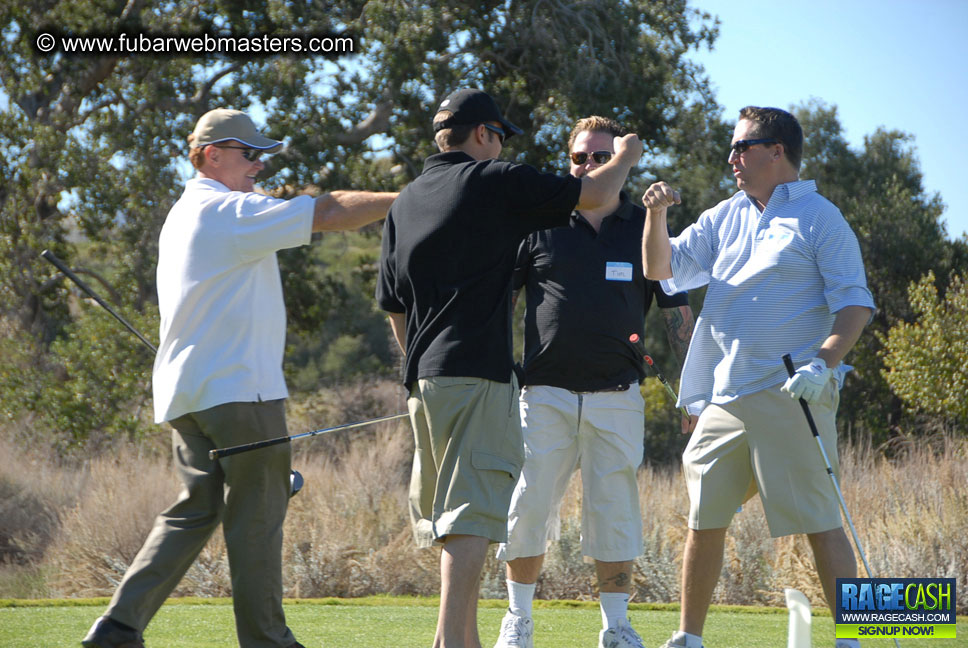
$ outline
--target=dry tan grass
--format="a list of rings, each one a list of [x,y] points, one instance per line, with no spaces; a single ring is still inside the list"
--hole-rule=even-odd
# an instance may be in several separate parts
[[[306,487],[291,503],[285,531],[285,595],[294,597],[355,596],[380,593],[433,595],[439,590],[438,551],[416,550],[409,531],[406,496],[413,439],[406,422],[395,422],[329,439],[314,439],[295,448],[294,465],[306,477]],[[148,531],[155,515],[174,499],[178,486],[168,460],[129,447],[81,467],[61,466],[25,452],[5,439],[0,446],[3,533],[17,543],[24,561],[40,565],[49,576],[35,595],[84,596],[109,595]],[[888,462],[869,448],[848,448],[842,455],[843,493],[876,576],[942,576],[968,580],[968,441],[951,438],[944,443],[912,449]],[[752,499],[736,517],[729,533],[723,573],[713,598],[716,603],[782,605],[783,587],[795,587],[817,602],[823,600],[809,548],[803,537],[770,539],[758,499]],[[642,556],[636,562],[636,601],[677,601],[688,501],[679,469],[645,467],[638,473],[646,535]],[[580,482],[576,475],[564,499],[561,541],[550,548],[537,594],[544,598],[590,599],[596,595],[593,566],[581,560],[579,532]],[[221,534],[216,535],[178,588],[177,594],[209,596],[231,593]],[[328,404],[332,417],[363,418],[388,413],[404,405],[397,391],[376,389],[371,407],[349,412]],[[503,566],[491,554],[484,568],[482,596],[505,596]],[[292,433],[299,432],[302,413],[293,418]],[[0,597],[14,595],[2,589],[8,581],[0,576]]]
[[[11,438],[24,435],[22,430],[10,431],[9,435],[0,435],[0,564],[26,564],[36,562],[42,558],[59,526],[63,515],[75,502],[79,488],[79,474],[68,467],[51,461],[46,455],[17,444]]]

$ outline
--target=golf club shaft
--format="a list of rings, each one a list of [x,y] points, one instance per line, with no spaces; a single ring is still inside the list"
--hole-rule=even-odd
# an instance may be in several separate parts
[[[290,436],[284,436],[241,445],[218,449],[209,450],[209,458],[213,460],[241,453],[289,442],[302,438],[315,436],[343,430],[361,427],[373,424],[397,419],[409,416],[408,412],[357,422],[349,423]]]
[[[815,439],[824,461],[826,470],[831,480],[838,498],[839,504],[844,516],[847,521],[850,532],[865,569],[869,578],[875,577],[869,564],[848,510],[838,481],[834,473],[814,420],[805,399],[800,397],[799,401],[811,432]],[[782,358],[789,377],[793,377],[795,373],[795,368],[790,354],[785,354]],[[896,648],[900,648],[900,644],[897,638],[893,638]]]
[[[846,506],[838,481],[834,472],[808,405],[804,398],[800,398],[799,402],[804,414],[811,432],[816,440],[818,447],[823,458],[826,470],[834,486],[841,509],[846,519],[856,547],[869,577],[874,578],[873,574]],[[795,369],[790,354],[784,354],[783,361],[789,377],[795,376]]]
[[[834,473],[809,407],[805,399],[800,398],[799,402],[804,414],[811,432],[815,439],[824,461],[825,467],[833,485],[838,498],[839,504],[844,516],[847,521],[850,532],[865,569],[869,578],[875,577],[869,564],[848,510],[838,481]],[[785,354],[782,359],[788,374],[791,378],[795,375],[796,371],[790,354]],[[895,648],[900,648],[899,640],[894,637]]]
[[[679,402],[678,396],[672,386],[655,365],[653,358],[649,355],[645,349],[644,344],[636,333],[629,335],[629,341],[635,346],[645,362],[656,377],[672,397],[675,404]],[[685,407],[679,407],[680,412],[688,419],[690,415],[688,411]]]
[[[117,320],[144,343],[153,353],[157,353],[157,348],[143,335],[119,314],[57,257],[51,252],[45,249],[41,254],[43,258],[55,266],[62,273],[98,303],[103,308],[116,318]]]
[[[655,375],[671,396],[674,402],[678,403],[678,396],[673,388],[666,378],[661,373],[655,366],[652,357],[645,353],[644,358],[646,363],[653,371]],[[688,411],[683,405],[678,408],[685,418],[691,417]]]

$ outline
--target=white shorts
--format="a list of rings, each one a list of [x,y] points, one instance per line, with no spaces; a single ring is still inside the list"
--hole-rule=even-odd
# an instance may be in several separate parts
[[[526,387],[521,393],[520,406],[525,445],[525,463],[512,497],[508,521],[508,542],[498,546],[497,558],[504,560],[541,555],[547,551],[547,543],[560,537],[559,508],[572,473],[580,466],[583,485],[581,539],[583,555],[605,562],[630,561],[642,553],[642,524],[636,475],[644,454],[644,403],[638,384],[633,384],[627,391],[580,393],[549,386]]]

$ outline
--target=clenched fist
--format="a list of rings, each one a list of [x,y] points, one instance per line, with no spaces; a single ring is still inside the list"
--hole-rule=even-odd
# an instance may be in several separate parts
[[[636,161],[640,158],[643,151],[643,144],[636,134],[630,133],[621,137],[615,137],[613,140],[613,145],[616,155],[621,155],[625,151],[630,151],[632,158]]]
[[[645,207],[650,210],[664,210],[672,205],[681,203],[681,198],[679,192],[674,190],[668,183],[661,181],[651,185],[646,191],[643,196],[642,201]]]

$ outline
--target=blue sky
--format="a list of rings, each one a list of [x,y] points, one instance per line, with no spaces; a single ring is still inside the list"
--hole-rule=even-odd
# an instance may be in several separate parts
[[[720,16],[720,35],[712,52],[703,51],[692,57],[706,68],[729,122],[745,104],[788,108],[815,98],[836,106],[845,136],[854,149],[862,148],[864,136],[882,127],[912,134],[927,192],[940,194],[947,207],[943,216],[951,239],[968,231],[968,28],[968,0],[690,0],[688,6]]]

